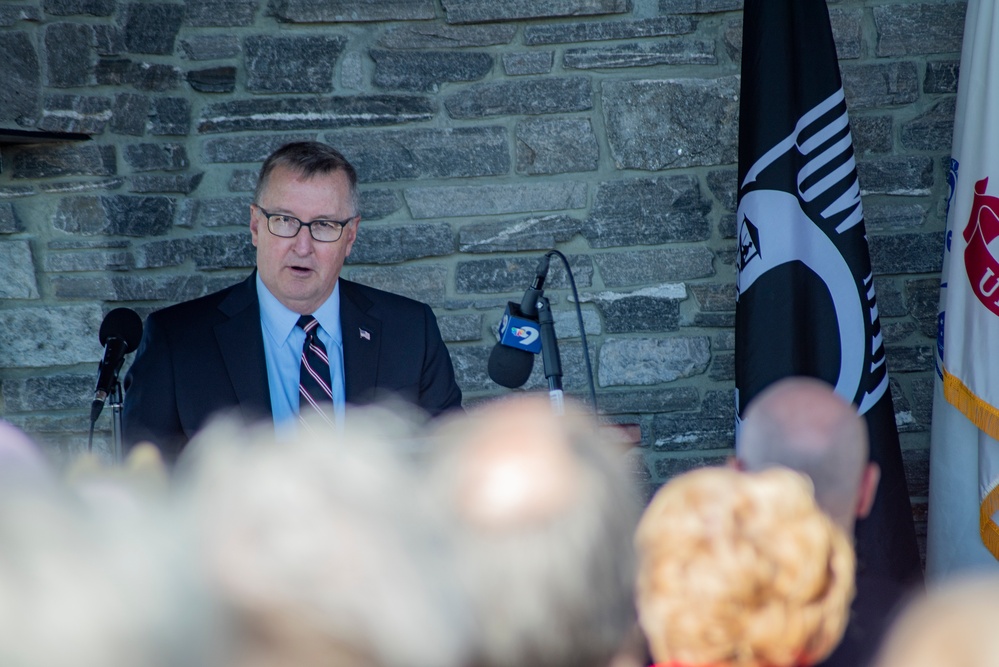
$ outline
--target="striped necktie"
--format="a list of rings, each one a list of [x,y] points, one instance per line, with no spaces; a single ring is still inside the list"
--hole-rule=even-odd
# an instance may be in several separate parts
[[[312,315],[302,315],[296,324],[306,332],[301,359],[299,388],[300,392],[300,420],[305,421],[305,416],[311,412],[316,412],[333,426],[334,420],[332,406],[332,396],[330,368],[326,349],[318,336],[319,323]]]

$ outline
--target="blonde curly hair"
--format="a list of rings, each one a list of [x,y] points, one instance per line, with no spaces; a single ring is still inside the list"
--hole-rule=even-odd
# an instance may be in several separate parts
[[[660,489],[642,516],[636,535],[639,563],[637,598],[640,621],[656,662],[779,667],[814,664],[829,654],[843,635],[854,590],[855,557],[850,539],[817,507],[808,477],[781,467],[751,474],[728,468],[703,468],[677,477]]]

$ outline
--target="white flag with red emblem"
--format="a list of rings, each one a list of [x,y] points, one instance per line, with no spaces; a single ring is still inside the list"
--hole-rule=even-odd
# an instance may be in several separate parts
[[[937,364],[938,378],[931,438],[931,478],[927,556],[927,574],[939,576],[992,561],[982,546],[999,559],[999,524],[995,521],[999,505],[999,285],[999,47],[999,13],[993,0],[968,2],[959,82],[951,165],[946,240],[941,286]]]

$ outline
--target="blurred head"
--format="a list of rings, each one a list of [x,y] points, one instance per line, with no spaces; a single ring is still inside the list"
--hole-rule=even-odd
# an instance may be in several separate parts
[[[446,576],[450,563],[432,516],[422,500],[411,469],[389,449],[388,442],[408,436],[399,419],[386,411],[372,408],[349,413],[343,438],[323,438],[319,427],[302,433],[297,441],[275,443],[273,427],[251,432],[227,422],[216,422],[193,440],[177,470],[200,532],[200,544],[209,574],[233,618],[232,664],[236,667],[304,667],[334,665],[341,667],[446,667],[460,663],[466,641],[465,611],[455,585]]]
[[[775,465],[788,467],[808,475],[814,484],[815,496],[819,504],[838,524],[851,534],[856,518],[866,516],[874,500],[879,474],[878,465],[868,462],[869,450],[867,426],[855,407],[835,393],[832,387],[822,381],[806,377],[793,377],[776,382],[755,398],[748,407],[741,425],[737,449],[739,460],[747,470],[756,471]]]
[[[301,314],[311,314],[332,294],[345,260],[350,254],[360,220],[354,168],[333,148],[318,142],[299,142],[285,145],[267,158],[262,167],[251,211],[250,225],[252,241],[257,250],[257,270],[265,286],[286,307]],[[295,223],[292,218],[304,223],[328,220],[334,229],[343,223],[340,237],[333,241],[315,240],[316,227],[301,227],[294,236],[287,238],[282,228],[286,224],[293,234]]]
[[[679,662],[690,665],[727,665],[743,667],[787,667],[815,664],[831,652],[843,634],[854,589],[854,553],[846,534],[816,506],[807,477],[786,469],[772,469],[758,473],[747,473],[728,468],[704,468],[676,477],[658,491],[642,517],[635,538],[639,556],[637,595],[640,621],[656,662]]]
[[[999,635],[995,632],[999,623],[999,577],[993,574],[978,574],[946,582],[939,588],[921,596],[905,609],[892,627],[874,663],[874,667],[937,667],[944,665],[967,667],[994,667],[999,655]]]
[[[439,434],[440,441],[431,461],[431,485],[453,529],[459,578],[472,601],[480,637],[473,663],[476,667],[521,667],[531,665],[578,667],[606,666],[634,626],[633,576],[634,556],[631,540],[638,513],[637,497],[623,464],[623,453],[611,434],[571,405],[564,418],[553,416],[548,396],[527,395],[494,402],[448,423]]]

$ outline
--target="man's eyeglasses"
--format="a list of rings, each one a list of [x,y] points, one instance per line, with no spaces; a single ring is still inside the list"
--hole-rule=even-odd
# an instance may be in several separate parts
[[[277,213],[269,213],[258,205],[255,205],[267,219],[267,229],[276,236],[284,238],[294,238],[303,226],[308,228],[313,239],[320,242],[336,242],[341,236],[344,228],[358,217],[356,216],[343,221],[318,219],[306,223],[293,216]]]

